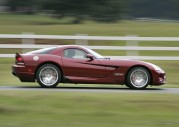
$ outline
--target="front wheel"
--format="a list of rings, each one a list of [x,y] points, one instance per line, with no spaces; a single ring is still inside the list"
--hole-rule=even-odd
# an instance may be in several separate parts
[[[41,87],[50,88],[56,87],[61,80],[61,73],[58,67],[52,64],[45,64],[40,67],[39,68],[37,71],[36,75],[36,79],[39,84]]]
[[[143,89],[147,87],[151,82],[151,76],[148,70],[142,67],[136,67],[132,69],[131,69],[127,75],[126,84],[126,86],[130,87],[128,88],[137,89]]]

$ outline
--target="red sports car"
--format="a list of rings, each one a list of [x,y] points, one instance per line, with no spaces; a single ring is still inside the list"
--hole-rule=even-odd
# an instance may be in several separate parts
[[[159,67],[153,64],[145,62],[132,60],[121,60],[123,59],[115,60],[111,60],[102,56],[90,49],[81,46],[71,45],[62,46],[47,48],[34,51],[23,54],[16,53],[15,60],[15,65],[12,66],[12,71],[13,75],[17,76],[22,82],[33,82],[37,81],[41,87],[56,87],[60,83],[68,83],[99,84],[125,84],[127,87],[135,89],[144,89],[149,85],[153,85],[158,86],[166,83],[166,75],[164,71]]]

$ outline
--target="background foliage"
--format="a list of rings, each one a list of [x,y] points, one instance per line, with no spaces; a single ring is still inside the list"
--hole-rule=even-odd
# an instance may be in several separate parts
[[[85,19],[90,19],[102,22],[113,22],[121,19],[122,18],[140,18],[144,17],[151,18],[175,19],[179,19],[179,13],[178,15],[179,7],[179,1],[177,0],[125,0],[127,1],[121,0],[89,0],[91,1],[83,0],[35,0],[37,1],[31,0],[8,0],[4,3],[9,7],[11,12],[31,14],[42,12],[46,11],[47,12],[51,14],[55,17],[61,18],[69,16],[71,16],[75,17],[75,19],[73,23],[80,23]]]

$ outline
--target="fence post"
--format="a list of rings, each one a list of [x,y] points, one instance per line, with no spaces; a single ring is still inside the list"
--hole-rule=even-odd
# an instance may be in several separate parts
[[[82,40],[78,39],[80,40],[75,40],[75,44],[78,45],[88,45],[88,40]],[[76,36],[87,36],[87,34],[76,34]]]
[[[24,45],[28,44],[29,45],[30,44],[31,45],[35,44],[35,39],[24,38],[26,39],[22,39],[22,44]],[[22,49],[22,53],[25,53],[31,51],[33,49]],[[26,35],[34,35],[34,33],[28,32],[24,32],[21,34]]]
[[[135,50],[127,50],[127,56],[139,56],[139,51]],[[136,41],[132,40],[134,41],[132,41],[130,40],[126,42],[126,46],[134,46],[138,47],[139,44],[138,43],[140,42]],[[138,37],[138,35],[127,35],[127,37]]]

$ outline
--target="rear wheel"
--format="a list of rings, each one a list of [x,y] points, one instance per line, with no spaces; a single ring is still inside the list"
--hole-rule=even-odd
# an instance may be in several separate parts
[[[143,89],[145,88],[150,84],[151,80],[151,76],[148,70],[142,67],[136,67],[132,69],[131,69],[128,74],[127,76],[126,85],[127,86],[130,88],[135,89]]]
[[[37,71],[36,75],[36,79],[39,84],[41,87],[50,88],[56,87],[61,80],[61,73],[58,67],[52,64],[45,64],[41,66]]]

